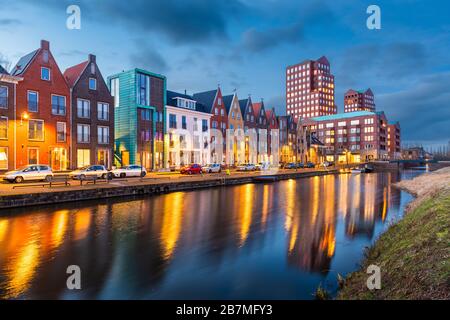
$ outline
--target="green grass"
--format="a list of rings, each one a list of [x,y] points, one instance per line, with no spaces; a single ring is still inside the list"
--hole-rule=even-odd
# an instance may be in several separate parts
[[[366,258],[360,271],[354,272],[347,277],[344,288],[338,294],[338,299],[450,299],[450,238],[449,234],[450,222],[450,190],[446,189],[423,201],[415,208],[406,214],[404,218],[396,224],[390,227],[368,251]],[[370,264],[378,265],[381,269],[381,289],[371,291],[367,288],[366,283],[368,276],[365,271]]]

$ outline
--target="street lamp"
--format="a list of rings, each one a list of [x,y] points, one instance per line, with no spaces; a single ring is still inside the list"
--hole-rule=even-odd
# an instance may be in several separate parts
[[[29,118],[29,114],[27,112],[23,112],[21,115],[20,126],[24,125],[23,124],[23,120],[28,120]]]

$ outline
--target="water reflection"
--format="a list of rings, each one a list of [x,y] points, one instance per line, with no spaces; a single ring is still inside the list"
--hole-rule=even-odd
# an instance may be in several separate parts
[[[390,183],[399,179],[398,175],[384,174],[332,175],[263,185],[255,184],[190,192],[179,192],[157,197],[127,201],[106,201],[100,204],[87,203],[67,206],[58,210],[46,208],[31,210],[16,210],[0,217],[0,298],[6,298],[222,298],[309,298],[312,290],[335,271],[344,274],[352,270],[361,257],[361,249],[383,230],[386,219],[400,216],[403,205],[410,197],[391,187]],[[66,290],[66,267],[73,264],[81,266],[83,290],[75,292]],[[286,282],[286,286],[275,286]]]

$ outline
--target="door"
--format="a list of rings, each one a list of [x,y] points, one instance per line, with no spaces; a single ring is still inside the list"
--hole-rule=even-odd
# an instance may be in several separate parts
[[[99,149],[97,153],[97,164],[105,166],[107,168],[109,168],[110,167],[109,162],[109,151],[106,149]]]
[[[63,171],[67,170],[67,152],[65,148],[50,148],[50,157],[51,155],[50,164],[52,170],[57,171]]]
[[[32,165],[38,164],[39,158],[39,148],[28,148],[27,153],[28,164],[34,164]]]
[[[130,158],[129,151],[122,151],[121,154],[122,162],[122,166],[128,166],[130,163]]]

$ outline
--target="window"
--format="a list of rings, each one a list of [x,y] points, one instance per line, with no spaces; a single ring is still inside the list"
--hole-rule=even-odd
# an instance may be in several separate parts
[[[351,125],[359,125],[359,120],[352,120],[351,123]]]
[[[202,121],[202,132],[207,132],[208,130],[208,120],[204,119]]]
[[[0,117],[0,139],[8,139],[8,119],[9,118],[1,116],[3,117]]]
[[[119,78],[113,78],[115,79],[111,79],[111,95],[113,96],[114,100],[114,106],[117,107],[119,106],[120,100],[120,90],[119,92],[120,87],[119,82]]]
[[[38,112],[38,93],[34,91],[28,91],[28,110],[31,112]]]
[[[151,110],[147,109],[142,109],[141,112],[141,120],[150,121],[151,119]]]
[[[149,76],[139,73],[138,76],[138,104],[143,105],[149,105],[149,96],[150,78]]]
[[[4,86],[0,86],[0,108],[8,108],[8,87]]]
[[[218,98],[218,104],[219,106],[222,105],[222,99],[220,98]]]
[[[77,142],[80,143],[89,143],[90,141],[90,125],[80,124],[78,124],[77,127]]]
[[[89,78],[89,89],[92,90],[97,90],[97,80],[94,78]]]
[[[64,122],[57,122],[57,142],[65,142],[66,140],[66,123]]]
[[[100,102],[99,101],[97,105],[98,113],[98,120],[102,120],[107,121],[109,120],[109,104]]]
[[[44,139],[44,121],[42,120],[34,120],[34,119],[28,121],[28,139],[30,140],[43,141]]]
[[[109,142],[109,127],[103,126],[99,126],[98,129],[98,143],[101,144],[108,144]]]
[[[96,67],[94,63],[91,63],[90,66],[90,71],[92,75],[95,75],[96,71]]]
[[[182,129],[187,129],[186,116],[182,116]]]
[[[39,149],[37,148],[28,148],[28,164],[29,164],[33,165],[38,164],[39,158]],[[37,171],[37,167],[32,167],[30,168],[31,170],[29,171]]]
[[[175,129],[177,128],[176,117],[177,116],[173,114],[169,114],[169,127]]]
[[[62,96],[54,95],[51,96],[52,104],[52,114],[55,115],[63,115],[63,117],[66,113],[66,97]]]
[[[77,102],[77,116],[80,118],[89,118],[90,116],[90,101],[81,99],[78,99]]]
[[[78,167],[82,167],[90,165],[90,149],[78,149],[77,152],[77,165]]]
[[[7,170],[8,168],[8,147],[0,147],[0,170]]]
[[[45,67],[41,67],[41,79],[46,81],[50,81],[50,69]]]

